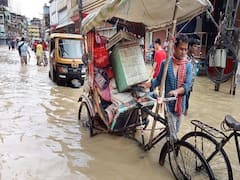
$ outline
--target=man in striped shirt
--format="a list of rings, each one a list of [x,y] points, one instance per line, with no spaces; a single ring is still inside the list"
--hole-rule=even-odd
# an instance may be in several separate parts
[[[192,68],[191,64],[186,58],[186,56],[188,48],[188,40],[187,36],[183,35],[179,35],[176,39],[174,46],[174,48],[173,57],[171,57],[169,63],[167,73],[165,84],[165,97],[177,96],[177,100],[172,102],[168,102],[169,114],[174,122],[174,126],[177,133],[179,131],[180,125],[184,117],[185,108],[186,104],[186,95],[190,90],[192,82]],[[150,81],[142,84],[143,87],[148,88],[155,88],[161,84],[162,77],[165,63],[165,61],[163,61],[158,76]]]

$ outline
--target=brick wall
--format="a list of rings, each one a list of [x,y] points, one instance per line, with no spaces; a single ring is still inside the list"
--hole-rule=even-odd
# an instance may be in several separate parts
[[[153,35],[152,40],[154,41],[158,38],[160,38],[163,45],[163,41],[164,42],[166,38],[167,30],[163,30],[159,31],[153,32]]]

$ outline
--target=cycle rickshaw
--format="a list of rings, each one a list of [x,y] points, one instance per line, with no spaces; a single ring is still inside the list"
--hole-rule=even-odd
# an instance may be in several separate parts
[[[100,133],[107,133],[123,135],[136,141],[143,150],[147,151],[154,147],[161,139],[167,139],[160,152],[159,161],[159,165],[163,165],[167,156],[172,172],[176,179],[214,179],[214,175],[209,165],[201,154],[194,146],[187,142],[183,141],[177,139],[171,119],[168,116],[168,108],[167,103],[176,100],[176,97],[165,98],[161,98],[164,106],[165,113],[164,117],[160,115],[158,110],[160,105],[157,101],[149,96],[138,87],[134,85],[123,89],[116,81],[118,91],[124,91],[125,95],[124,99],[117,100],[116,96],[106,96],[106,92],[99,91],[99,86],[107,88],[110,83],[105,77],[107,72],[94,67],[97,65],[96,58],[99,58],[105,62],[104,60],[108,54],[101,45],[97,48],[103,53],[99,57],[94,54],[94,40],[99,39],[95,34],[91,32],[87,34],[88,44],[88,58],[86,61],[88,68],[88,73],[86,83],[88,84],[84,94],[79,99],[80,103],[79,114],[79,121],[81,125],[89,129],[90,137]],[[177,19],[185,20],[204,11],[208,5],[208,1],[191,1],[185,0],[169,1],[163,11],[159,10],[164,1],[160,2],[156,0],[152,0],[148,4],[155,5],[155,8],[145,6],[145,4],[136,0],[129,1],[114,0],[108,2],[94,14],[90,14],[82,23],[82,30],[85,34],[90,31],[98,24],[105,20],[115,17],[131,21],[141,22],[151,29],[164,26],[173,25],[173,35],[175,28]],[[150,136],[149,142],[146,142],[144,131],[148,124],[150,115],[153,119],[153,122],[160,122],[161,126],[158,134],[153,137]],[[136,43],[125,42],[111,49],[111,58],[116,52],[122,52],[123,46],[128,46],[126,49],[130,50]],[[161,12],[163,17],[166,17],[162,21],[157,18],[153,19],[149,18],[151,14],[146,15],[140,14],[146,12],[148,8],[152,8],[152,13]],[[119,65],[115,65],[120,61],[116,58],[113,68],[115,79],[118,73],[114,72],[119,70]],[[177,12],[178,6],[186,6],[184,11]],[[142,53],[138,50],[131,51],[138,55]],[[156,112],[153,112],[152,108],[157,103]],[[138,131],[140,131],[140,138],[135,137]],[[153,125],[151,134],[156,129]],[[140,13],[139,16],[133,15],[133,13]],[[142,69],[138,69],[135,73],[139,73]],[[116,93],[120,97],[124,96],[120,93]],[[172,42],[170,40],[169,45],[171,49]],[[124,54],[130,54],[126,50]],[[172,15],[172,9],[174,9],[173,16]],[[120,70],[122,74],[125,70]],[[115,106],[112,104],[116,100]],[[105,100],[111,98],[111,101]],[[128,34],[127,38],[131,39]]]

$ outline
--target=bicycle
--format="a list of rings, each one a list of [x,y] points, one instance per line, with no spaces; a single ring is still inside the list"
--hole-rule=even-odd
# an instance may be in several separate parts
[[[191,123],[195,126],[194,131],[188,133],[183,136],[181,140],[189,142],[195,146],[202,153],[212,169],[214,174],[217,179],[222,179],[233,180],[233,174],[231,164],[227,154],[224,149],[224,147],[232,137],[234,137],[238,158],[240,164],[240,148],[238,138],[240,135],[239,130],[240,132],[240,123],[236,120],[230,115],[226,115],[224,119],[221,124],[222,131],[206,124],[198,120],[192,120]],[[227,132],[228,131],[232,132],[227,136],[223,131]]]
[[[159,163],[162,167],[165,162],[166,156],[168,156],[169,164],[172,172],[175,178],[179,180],[192,179],[207,179],[214,180],[214,175],[211,169],[206,161],[202,155],[194,146],[187,142],[177,139],[174,130],[172,121],[168,116],[168,112],[167,103],[177,99],[175,97],[163,98],[163,104],[166,111],[167,112],[165,118],[162,118],[158,113],[154,113],[151,109],[142,102],[140,97],[133,92],[133,96],[135,96],[136,100],[135,108],[131,114],[128,117],[136,118],[134,123],[124,127],[119,131],[123,134],[136,141],[144,151],[148,151],[152,149],[156,144],[164,138],[166,138],[166,142],[161,150],[159,158]],[[96,125],[96,113],[94,116],[94,112],[95,107],[93,94],[90,89],[90,94],[86,96],[80,98],[81,104],[79,110],[79,121],[82,126],[89,128],[90,136],[96,135],[95,130],[100,131],[103,128],[99,128],[99,121]],[[146,126],[143,115],[146,114],[152,117],[157,121],[164,125],[164,128],[161,128],[160,132],[153,138],[152,142],[145,143],[145,139],[144,132]],[[140,127],[141,135],[141,140],[135,139],[135,133],[138,127]],[[115,133],[108,128],[103,132],[111,133]],[[103,122],[102,124],[107,124]]]

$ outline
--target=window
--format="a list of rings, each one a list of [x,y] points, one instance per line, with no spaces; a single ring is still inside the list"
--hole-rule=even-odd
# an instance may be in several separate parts
[[[60,57],[72,59],[77,58],[82,58],[82,57],[84,50],[84,42],[83,40],[67,39],[59,39],[59,53]]]

